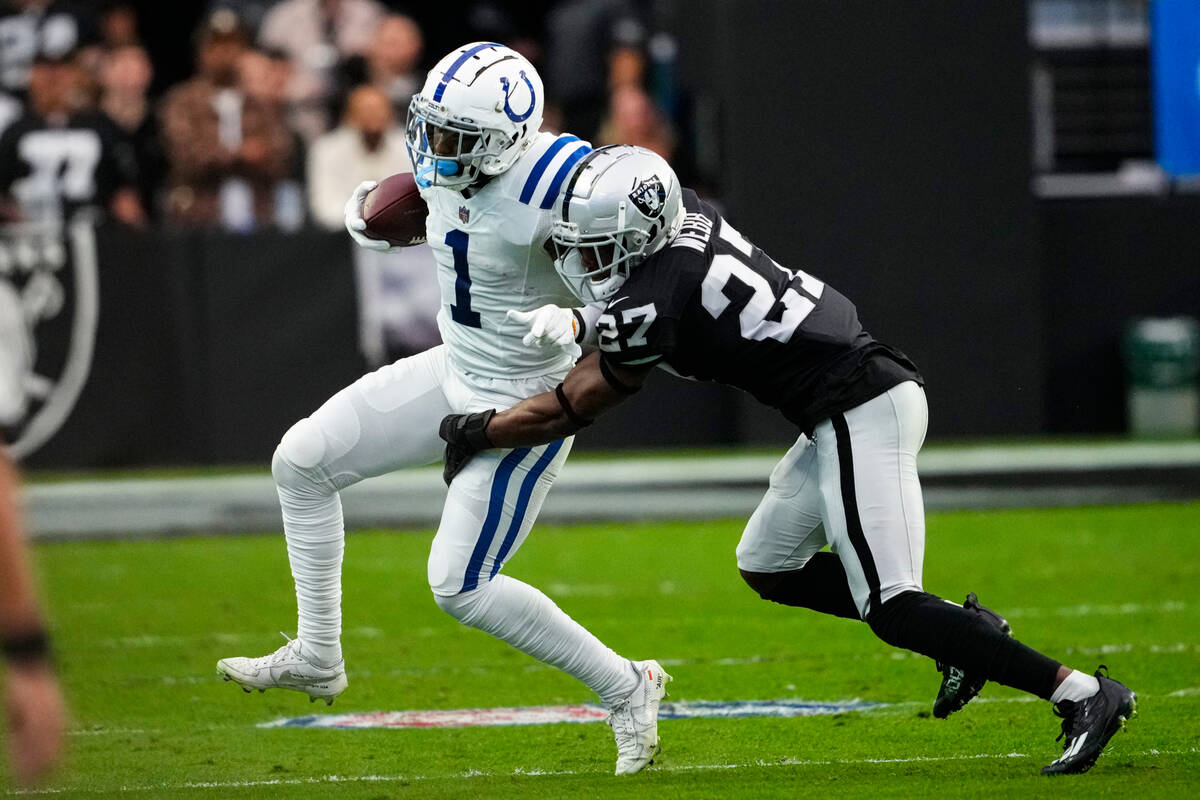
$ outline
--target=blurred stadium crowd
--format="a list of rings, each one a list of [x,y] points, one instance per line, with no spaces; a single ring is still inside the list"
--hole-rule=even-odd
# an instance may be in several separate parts
[[[8,0],[0,3],[0,222],[60,218],[78,207],[95,207],[125,225],[287,231],[311,225],[340,230],[344,200],[358,182],[409,169],[402,129],[410,97],[421,87],[427,69],[449,48],[474,40],[499,41],[518,50],[540,68],[548,91],[545,128],[569,131],[596,144],[621,142],[647,146],[671,160],[685,181],[700,185],[678,131],[686,127],[686,113],[673,79],[674,41],[665,33],[655,32],[653,3],[634,0],[551,0],[523,3],[471,2],[460,4],[451,21],[443,10],[388,0],[218,0],[197,4],[190,41],[171,41],[170,48],[193,48],[194,70],[174,80],[163,80],[161,40],[152,48],[143,31],[161,22],[148,4],[111,0]]]

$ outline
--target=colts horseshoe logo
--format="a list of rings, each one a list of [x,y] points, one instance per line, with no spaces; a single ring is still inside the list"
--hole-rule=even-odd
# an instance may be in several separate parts
[[[510,82],[506,76],[500,76],[500,82],[505,94],[503,110],[509,119],[515,122],[522,122],[530,116],[536,104],[536,96],[531,82],[526,75],[525,71],[521,70],[519,74],[529,91],[530,95],[530,100],[528,108],[522,113],[519,114],[513,111],[509,104],[509,100],[511,92]]]

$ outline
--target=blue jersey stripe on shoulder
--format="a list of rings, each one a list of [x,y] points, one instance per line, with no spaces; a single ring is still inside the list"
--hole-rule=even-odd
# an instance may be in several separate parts
[[[565,135],[559,137],[542,155],[535,164],[527,178],[519,198],[520,202],[528,204],[532,198],[538,183],[552,160],[565,146],[574,141],[578,141],[577,137],[570,135]]]
[[[550,209],[556,199],[562,184],[573,166],[588,153],[592,152],[592,148],[586,145],[581,145],[565,159],[549,186],[540,206],[541,209]]]
[[[440,102],[449,82],[460,67],[469,59],[477,53],[488,48],[503,46],[498,44],[489,42],[480,44],[465,51],[455,60],[442,76],[442,79],[435,91],[433,98],[433,102]]]

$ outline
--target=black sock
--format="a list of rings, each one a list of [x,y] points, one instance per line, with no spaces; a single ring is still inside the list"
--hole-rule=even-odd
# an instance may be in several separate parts
[[[739,570],[743,578],[764,599],[784,605],[808,608],[819,612],[856,620],[861,619],[849,587],[844,568],[836,555],[823,550],[813,555],[803,568],[779,573],[758,573]]]
[[[867,622],[879,638],[891,645],[911,650],[972,673],[983,674],[990,680],[1019,689],[1049,700],[1060,664],[987,624],[976,614],[926,592],[906,592],[893,598],[868,614]]]

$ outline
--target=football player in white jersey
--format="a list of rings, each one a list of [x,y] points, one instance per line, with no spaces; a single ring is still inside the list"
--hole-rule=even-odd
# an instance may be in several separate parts
[[[428,206],[427,235],[436,257],[441,300],[438,322],[444,344],[374,371],[341,391],[285,433],[272,461],[299,610],[297,638],[263,658],[222,658],[217,671],[246,689],[289,688],[330,702],[348,685],[341,647],[341,567],[345,533],[338,491],[362,479],[442,458],[438,423],[445,415],[507,407],[559,384],[579,356],[571,323],[531,334],[528,313],[549,304],[568,305],[571,299],[548,250],[554,203],[571,168],[592,149],[574,136],[539,132],[544,104],[542,83],[533,66],[517,52],[495,43],[473,43],[450,52],[433,69],[409,108],[407,140],[417,182]],[[454,617],[578,678],[606,702],[618,747],[617,775],[638,772],[657,753],[657,713],[669,677],[656,661],[630,661],[607,647],[536,589],[499,572],[522,544],[574,441],[569,437],[542,446],[491,451],[473,461],[451,484],[428,561],[428,580],[438,606]],[[372,183],[362,184],[347,203],[347,228],[360,245],[385,251],[389,244],[365,236],[360,206]]]

